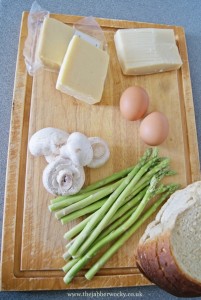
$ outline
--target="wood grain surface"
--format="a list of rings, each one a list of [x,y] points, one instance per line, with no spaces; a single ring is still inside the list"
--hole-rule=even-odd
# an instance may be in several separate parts
[[[64,263],[61,256],[65,252],[63,235],[75,222],[62,226],[48,210],[48,205],[52,196],[45,191],[41,181],[43,169],[46,165],[44,158],[35,158],[30,155],[27,148],[28,140],[35,131],[48,126],[60,128],[70,132],[79,131],[89,136],[100,136],[108,142],[111,152],[111,157],[105,166],[95,170],[86,169],[86,183],[90,183],[135,163],[146,147],[139,137],[139,122],[130,122],[123,119],[119,111],[119,99],[123,90],[131,85],[139,85],[145,88],[150,96],[150,102],[149,111],[158,110],[165,113],[169,120],[170,132],[168,139],[159,147],[160,154],[171,157],[171,165],[178,173],[172,180],[179,183],[183,186],[200,179],[198,150],[192,94],[184,29],[180,27],[115,20],[97,19],[103,30],[107,40],[110,57],[110,64],[102,100],[99,104],[89,106],[57,91],[55,87],[58,74],[41,69],[32,79],[27,73],[23,57],[23,48],[27,33],[27,20],[28,12],[23,14],[16,71],[10,132],[7,172],[5,194],[5,206],[2,245],[1,273],[2,281],[2,290],[47,290],[85,288],[93,288],[129,286],[151,284],[140,273],[136,267],[135,260],[135,248],[144,230],[144,226],[113,256],[93,280],[87,281],[83,275],[88,267],[79,273],[73,282],[67,286],[63,282],[64,273],[60,270]],[[181,70],[145,76],[124,76],[118,63],[113,38],[115,31],[119,28],[134,28],[132,27],[173,28],[183,63]],[[51,15],[57,19],[71,25],[82,17],[77,16]]]

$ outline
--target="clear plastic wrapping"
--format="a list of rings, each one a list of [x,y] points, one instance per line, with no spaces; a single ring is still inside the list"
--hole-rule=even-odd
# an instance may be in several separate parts
[[[96,21],[94,17],[90,16],[88,17],[83,18],[74,24],[74,27],[76,31],[85,33],[86,34],[92,37],[100,43],[97,46],[101,48],[106,51],[107,51],[107,44],[103,31],[100,26]],[[77,34],[79,35],[78,32]]]
[[[28,34],[27,39],[26,39],[23,53],[25,60],[26,67],[29,74],[32,75],[42,66],[40,61],[37,59],[36,54],[36,49],[41,27],[45,18],[49,16],[49,12],[41,8],[39,4],[35,1],[34,1],[31,8],[28,18],[28,25],[27,23],[28,29]]]
[[[35,1],[34,1],[31,8],[28,18],[28,36],[25,42],[24,51],[23,51],[26,67],[28,72],[31,76],[34,75],[37,70],[41,68],[44,68],[52,71],[52,69],[47,65],[38,57],[37,50],[40,34],[43,23],[45,19],[50,17],[50,13],[46,10],[40,7],[40,5]],[[95,46],[100,48],[105,51],[107,51],[107,45],[105,37],[103,31],[99,25],[93,17],[86,17],[81,19],[77,22],[71,26],[75,34],[79,36],[80,38],[84,39]],[[58,72],[58,68],[54,70]]]

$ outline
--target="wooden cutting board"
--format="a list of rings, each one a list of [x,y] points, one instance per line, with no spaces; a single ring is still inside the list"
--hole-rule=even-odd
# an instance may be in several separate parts
[[[150,104],[149,111],[158,110],[163,112],[167,115],[170,125],[170,133],[168,138],[159,148],[160,154],[171,157],[171,167],[179,172],[172,180],[184,186],[200,178],[198,150],[193,103],[186,45],[184,31],[181,27],[115,20],[97,19],[103,30],[107,40],[110,57],[110,66],[102,100],[98,105],[89,106],[61,93],[55,89],[57,74],[46,71],[40,71],[33,78],[28,75],[24,64],[23,53],[24,42],[27,36],[27,19],[28,13],[23,13],[14,90],[6,182],[3,233],[1,275],[2,279],[2,290],[47,290],[85,288],[95,288],[146,285],[151,283],[140,274],[136,267],[134,255],[137,243],[144,230],[144,226],[113,256],[92,281],[86,281],[83,275],[88,267],[79,273],[70,285],[66,286],[63,282],[64,273],[60,270],[64,263],[61,257],[64,252],[65,242],[62,235],[76,223],[71,221],[70,225],[62,226],[48,210],[48,205],[52,196],[46,192],[42,185],[41,179],[43,170],[46,165],[44,158],[33,158],[27,150],[27,144],[30,137],[35,131],[48,126],[60,128],[69,132],[78,131],[82,132],[89,136],[100,136],[108,142],[111,152],[111,158],[105,166],[95,170],[86,169],[87,184],[128,166],[133,165],[142,154],[146,147],[139,137],[139,122],[128,122],[121,117],[119,110],[119,99],[123,90],[130,85],[139,85],[145,88],[150,96]],[[173,28],[183,63],[181,70],[145,76],[126,76],[122,75],[116,54],[113,38],[115,31],[119,28]],[[51,15],[56,19],[71,25],[82,17],[77,16]]]

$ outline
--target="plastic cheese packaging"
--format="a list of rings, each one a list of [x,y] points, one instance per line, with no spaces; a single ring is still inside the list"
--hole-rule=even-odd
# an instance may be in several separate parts
[[[117,54],[122,70],[125,75],[142,75],[173,70],[177,69],[181,67],[182,63],[176,43],[173,29],[164,29],[144,28],[141,29],[120,29],[115,33],[114,40]]]
[[[109,56],[107,52],[96,47],[76,35],[74,35],[70,42],[63,61],[56,84],[56,88],[62,92],[63,92],[89,104],[93,104],[99,102],[101,100],[109,62]]]
[[[44,66],[53,69],[59,70],[70,41],[74,33],[74,29],[72,27],[65,24],[55,19],[48,17],[44,19],[40,33],[37,48],[36,54],[38,58]]]

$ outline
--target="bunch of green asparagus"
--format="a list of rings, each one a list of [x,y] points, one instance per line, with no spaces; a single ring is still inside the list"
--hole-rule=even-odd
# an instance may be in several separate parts
[[[111,245],[89,270],[85,275],[89,281],[107,261],[132,235],[158,208],[179,186],[176,184],[171,184],[165,185],[159,182],[165,176],[173,175],[176,173],[169,169],[170,158],[159,157],[157,148],[152,149],[148,148],[145,152],[136,165],[107,177],[81,190],[78,194],[71,196],[63,196],[53,199],[49,207],[50,211],[55,211],[56,218],[61,220],[62,225],[81,216],[87,216],[84,220],[65,233],[64,238],[69,241],[66,246],[67,251],[62,255],[67,262],[63,268],[65,274],[64,281],[67,285],[85,265],[106,245]],[[153,197],[157,200],[142,214],[148,203]]]

